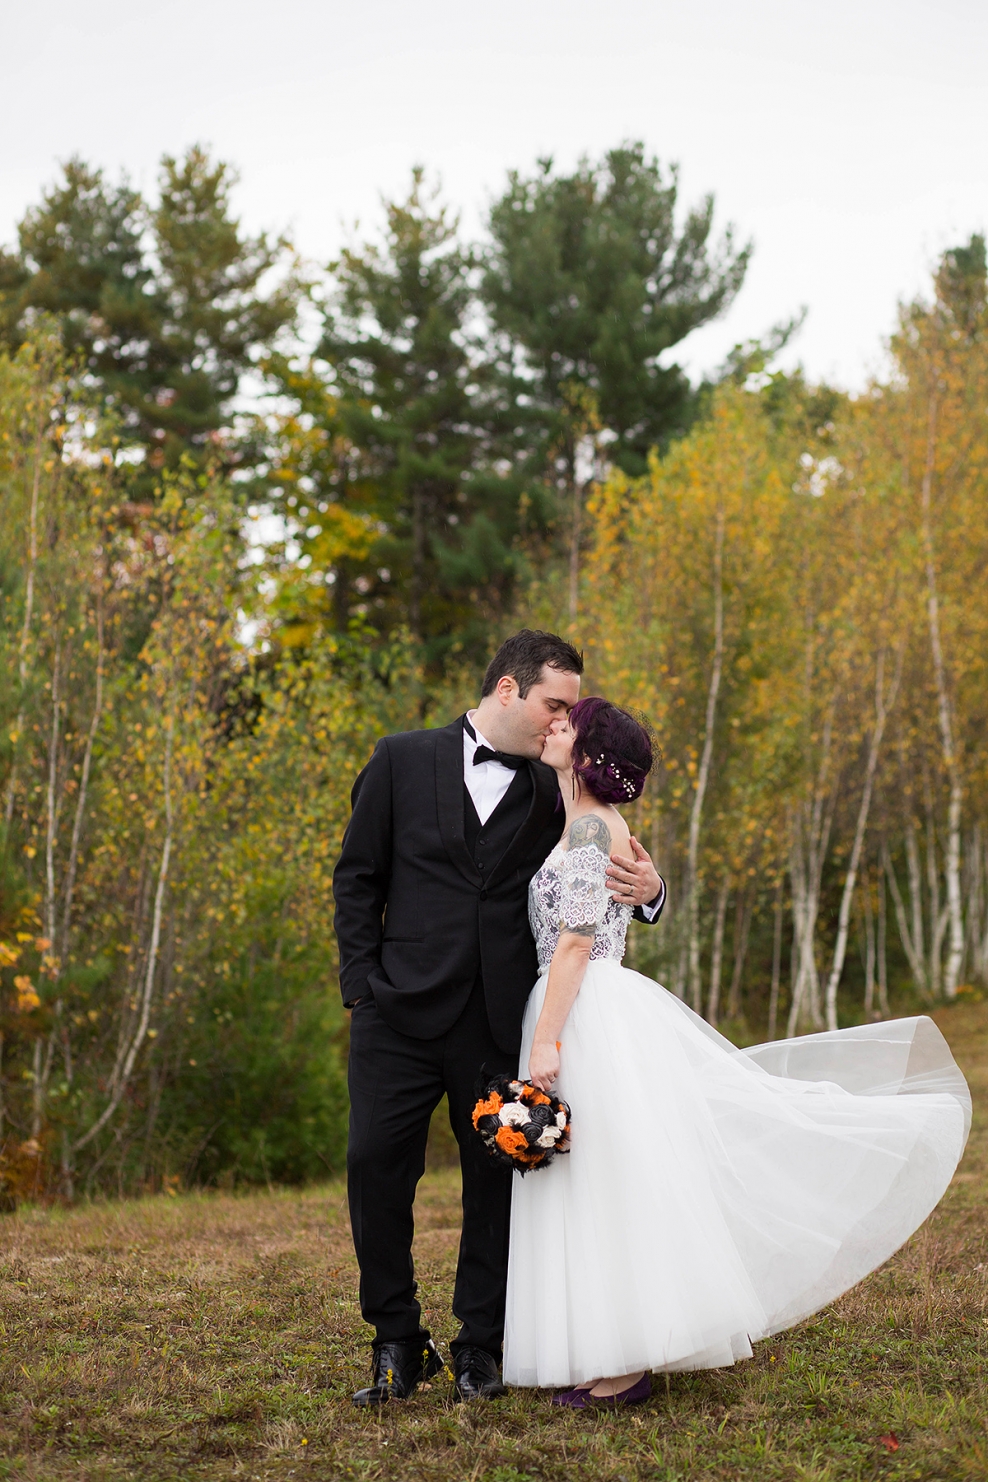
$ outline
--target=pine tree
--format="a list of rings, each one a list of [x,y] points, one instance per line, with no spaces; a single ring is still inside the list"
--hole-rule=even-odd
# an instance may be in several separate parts
[[[74,389],[78,398],[94,401],[116,418],[124,441],[145,451],[145,482],[151,489],[162,466],[175,467],[186,452],[203,461],[231,462],[234,448],[216,443],[244,375],[295,318],[298,290],[285,241],[244,235],[231,213],[229,195],[235,177],[227,165],[213,162],[196,146],[180,161],[167,157],[162,161],[158,204],[152,209],[126,181],[115,186],[77,158],[65,166],[64,177],[21,222],[17,250],[0,256],[0,335],[6,348],[14,351],[23,341],[33,314],[40,310],[57,316],[69,362],[80,369]],[[279,281],[269,287],[268,275],[281,268]]]
[[[384,629],[404,621],[436,662],[456,638],[468,644],[482,633],[485,618],[504,607],[515,567],[512,546],[517,514],[513,487],[492,471],[487,460],[490,372],[470,331],[474,255],[457,244],[457,220],[424,191],[423,172],[416,169],[407,201],[388,204],[384,244],[348,249],[332,267],[336,293],[327,305],[325,333],[317,354],[330,366],[335,417],[353,451],[348,475],[373,505],[379,532],[369,560],[358,574],[343,560],[333,573],[338,614],[355,611]]]
[[[675,220],[678,188],[676,167],[663,172],[657,159],[646,157],[643,144],[634,143],[609,151],[599,164],[584,159],[571,175],[556,174],[551,158],[542,160],[534,177],[511,173],[508,189],[492,208],[483,294],[495,329],[504,338],[516,396],[521,393],[529,441],[534,430],[544,456],[560,440],[577,385],[593,393],[600,424],[610,432],[609,459],[632,476],[645,472],[649,450],[687,428],[694,400],[688,379],[679,366],[661,361],[668,351],[728,307],[742,285],[750,256],[750,244],[736,250],[730,226],[716,246],[711,242],[714,202],[710,195],[688,213],[680,230]]]

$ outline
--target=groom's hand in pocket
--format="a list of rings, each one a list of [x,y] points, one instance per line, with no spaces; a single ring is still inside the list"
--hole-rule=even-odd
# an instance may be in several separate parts
[[[655,868],[649,855],[633,835],[629,841],[635,857],[631,858],[617,853],[612,854],[606,871],[608,888],[614,897],[623,903],[636,907],[655,903],[663,889],[662,881]]]

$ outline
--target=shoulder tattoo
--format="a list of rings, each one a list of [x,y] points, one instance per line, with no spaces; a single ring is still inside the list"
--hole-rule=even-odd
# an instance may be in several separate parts
[[[573,850],[581,847],[594,846],[603,854],[609,857],[611,846],[611,834],[605,820],[595,814],[587,814],[575,820],[569,829],[569,849]]]

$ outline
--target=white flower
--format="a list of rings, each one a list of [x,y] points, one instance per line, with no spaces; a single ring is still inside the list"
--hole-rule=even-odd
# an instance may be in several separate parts
[[[559,1127],[545,1127],[545,1129],[537,1141],[537,1146],[548,1149],[553,1147],[556,1141],[562,1136],[562,1132]]]
[[[561,1110],[555,1115],[556,1126],[561,1130],[565,1129],[567,1120],[566,1113]]]
[[[514,1125],[519,1126],[526,1124],[530,1119],[528,1110],[523,1104],[516,1102],[509,1102],[502,1106],[499,1114],[499,1118],[502,1124],[508,1126]]]

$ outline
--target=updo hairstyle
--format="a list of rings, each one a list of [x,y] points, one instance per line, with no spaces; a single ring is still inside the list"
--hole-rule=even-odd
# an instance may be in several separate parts
[[[591,696],[577,702],[570,713],[570,724],[575,734],[573,751],[575,775],[597,801],[609,804],[626,804],[640,796],[654,759],[652,739],[646,726],[628,712],[600,697]]]

